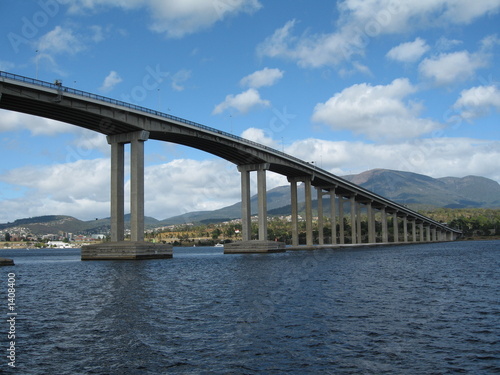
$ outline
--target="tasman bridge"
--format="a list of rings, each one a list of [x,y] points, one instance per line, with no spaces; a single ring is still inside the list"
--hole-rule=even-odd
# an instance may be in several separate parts
[[[285,244],[267,240],[266,171],[271,171],[288,177],[291,191],[292,223],[292,246],[299,246],[297,184],[302,181],[305,187],[306,225],[306,248],[313,248],[312,201],[312,189],[316,190],[318,209],[319,245],[343,245],[347,236],[344,226],[344,207],[348,202],[349,206],[351,244],[373,244],[377,242],[375,227],[376,218],[375,213],[380,212],[379,218],[382,230],[381,243],[389,242],[388,215],[393,217],[393,243],[445,241],[456,240],[460,232],[408,208],[365,189],[295,157],[249,140],[181,118],[142,107],[63,86],[60,82],[50,83],[5,72],[0,72],[0,108],[57,120],[104,134],[111,148],[111,242],[100,245],[92,245],[82,249],[82,259],[120,259],[165,258],[173,256],[171,245],[158,245],[144,242],[144,144],[149,139],[177,143],[205,151],[235,164],[241,174],[242,228],[242,241],[225,245],[225,252],[262,252],[283,250]],[[131,241],[124,241],[124,146],[127,142],[131,144]],[[255,171],[257,175],[258,207],[258,240],[251,240],[250,173]],[[324,195],[329,195],[331,235],[329,244],[325,244],[323,230],[324,225],[323,200]],[[367,218],[368,235],[365,240],[361,235],[361,214]]]

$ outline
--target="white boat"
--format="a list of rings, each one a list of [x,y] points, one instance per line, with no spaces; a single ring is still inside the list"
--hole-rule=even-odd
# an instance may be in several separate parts
[[[219,243],[214,246],[216,247],[224,247],[224,245],[220,243]]]

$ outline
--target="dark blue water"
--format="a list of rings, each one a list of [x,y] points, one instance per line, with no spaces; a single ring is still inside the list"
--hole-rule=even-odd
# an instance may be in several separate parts
[[[2,319],[0,372],[24,374],[381,374],[500,374],[500,241],[483,242],[463,242],[338,251],[305,251],[258,255],[224,255],[219,248],[174,249],[174,259],[141,261],[80,261],[79,250],[1,250],[0,256],[14,258],[16,267],[1,267],[0,311],[5,318],[7,311],[7,273],[14,272],[16,276],[16,369],[9,369],[5,354],[8,348],[6,318]]]

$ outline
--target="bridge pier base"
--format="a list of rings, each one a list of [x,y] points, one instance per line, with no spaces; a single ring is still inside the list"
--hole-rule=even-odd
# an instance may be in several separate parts
[[[241,241],[230,243],[224,244],[224,253],[227,254],[256,253],[282,252],[286,250],[285,242],[271,241],[251,240],[249,241]]]
[[[142,241],[120,241],[116,242],[111,242],[82,246],[81,253],[81,260],[131,260],[154,259],[159,259],[172,258],[172,245],[166,244],[159,244],[149,243]]]

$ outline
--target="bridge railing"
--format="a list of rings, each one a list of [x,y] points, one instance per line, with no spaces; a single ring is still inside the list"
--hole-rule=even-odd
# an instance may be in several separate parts
[[[79,90],[64,86],[59,82],[52,83],[11,73],[0,71],[0,77],[6,78],[30,84],[62,91],[68,93],[104,102],[146,113],[182,123],[236,140],[241,143],[245,143],[251,146],[259,148],[297,163],[303,166],[311,168],[315,171],[339,181],[357,191],[364,192],[369,196],[376,197],[383,202],[389,202],[386,198],[352,183],[316,166],[283,152],[250,140],[198,123],[182,118],[134,104]],[[437,222],[395,202],[390,202],[394,206],[398,207],[403,211],[410,213],[416,217],[421,217],[440,226],[443,224]]]
[[[103,96],[63,86],[59,83],[51,83],[44,81],[22,76],[16,74],[0,71],[0,77],[4,77],[10,79],[35,85],[53,89],[88,98],[132,109],[179,122],[221,135],[230,138],[234,139],[240,142],[248,144],[285,157],[300,163],[304,163],[304,161],[280,151],[253,141],[240,137],[230,133],[182,118],[165,113],[141,106]]]

